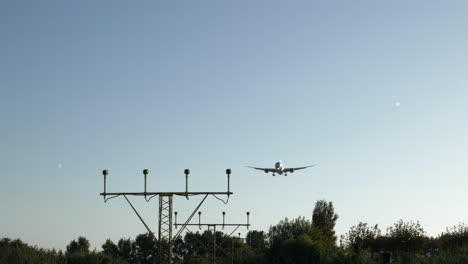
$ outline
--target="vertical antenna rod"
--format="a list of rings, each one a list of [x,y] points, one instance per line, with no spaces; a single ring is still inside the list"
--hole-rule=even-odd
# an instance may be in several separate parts
[[[199,219],[199,223],[198,226],[199,224],[199,229],[201,229],[201,211],[198,212]]]
[[[144,177],[144,193],[146,199],[147,187],[147,174],[149,174],[149,170],[148,169],[144,169],[143,171]]]
[[[225,216],[226,212],[224,210],[222,213],[223,217],[223,222],[222,227],[224,230],[225,222]]]
[[[227,192],[229,193],[230,191],[230,175],[232,171],[230,170],[232,169],[226,169],[226,173],[228,178],[227,188],[228,188]],[[229,199],[229,194],[226,196],[228,196]]]
[[[104,200],[105,202],[106,190],[106,177],[108,174],[108,170],[103,170],[102,175],[103,173],[104,179],[104,190],[103,194]]]
[[[185,169],[184,172],[186,176],[186,195],[185,195],[188,200],[188,175],[190,174],[190,170],[189,169]]]

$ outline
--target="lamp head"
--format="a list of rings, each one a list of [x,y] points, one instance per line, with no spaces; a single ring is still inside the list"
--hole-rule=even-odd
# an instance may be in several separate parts
[[[103,170],[102,173],[105,177],[106,176],[108,175],[108,170]]]
[[[189,175],[190,174],[190,170],[189,169],[185,169],[184,172],[184,174]]]
[[[149,170],[148,169],[144,169],[143,172],[143,173],[146,177],[147,174],[149,174]]]
[[[230,175],[232,171],[230,170],[232,169],[226,169],[226,174],[229,175]]]

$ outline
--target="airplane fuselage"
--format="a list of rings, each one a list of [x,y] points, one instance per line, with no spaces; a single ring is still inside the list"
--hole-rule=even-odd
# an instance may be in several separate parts
[[[276,172],[278,175],[282,175],[284,171],[284,168],[282,162],[276,162],[275,165]]]

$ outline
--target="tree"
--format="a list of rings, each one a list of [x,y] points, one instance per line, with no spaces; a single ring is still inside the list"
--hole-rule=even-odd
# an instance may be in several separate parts
[[[447,228],[446,232],[441,234],[438,238],[438,244],[441,249],[448,250],[456,250],[460,248],[468,246],[468,226],[464,224],[458,224],[458,226],[454,226],[450,228]]]
[[[298,237],[284,241],[280,250],[282,259],[282,263],[294,263],[299,264],[318,263],[320,260],[320,247],[317,241],[313,241],[307,234],[303,234]]]
[[[336,241],[336,237],[334,229],[338,216],[334,211],[333,203],[328,201],[328,203],[324,200],[318,200],[313,211],[312,221],[312,225],[320,229],[331,245],[335,245]]]
[[[118,256],[119,254],[119,249],[117,245],[110,239],[107,239],[105,243],[102,245],[103,253],[109,256]]]
[[[359,222],[358,226],[352,226],[348,232],[344,237],[342,242],[342,246],[347,249],[357,253],[363,249],[371,249],[375,251],[375,242],[378,237],[381,236],[381,232],[377,225],[370,227],[365,223]]]
[[[286,218],[282,220],[276,225],[270,227],[268,234],[268,238],[270,249],[272,255],[277,255],[282,244],[285,241],[296,238],[303,234],[305,234],[309,231],[311,227],[311,223],[303,217],[299,217],[296,219],[290,220]]]
[[[124,260],[128,262],[130,262],[131,259],[132,241],[128,238],[129,239],[125,239],[121,238],[118,242],[118,246],[119,256]]]
[[[403,222],[403,220],[399,220],[394,226],[387,229],[387,234],[389,245],[389,250],[396,251],[419,252],[423,252],[426,248],[427,238],[424,231],[419,222]]]
[[[152,235],[148,233],[144,234],[141,234],[137,236],[133,244],[132,245],[132,250],[134,254],[134,258],[137,263],[146,264],[154,263],[154,259],[158,257],[157,250],[157,243],[156,239],[154,239]]]
[[[180,255],[181,258],[186,258],[193,255],[197,255],[202,256],[206,254],[207,253],[207,249],[205,245],[206,241],[205,240],[206,238],[202,236],[203,235],[198,232],[194,233],[190,232],[187,232],[184,237],[183,242],[182,244],[177,244],[177,246],[175,249],[175,253],[179,255]]]
[[[67,249],[67,253],[78,253],[76,252],[83,253],[89,253],[89,249],[90,245],[89,241],[84,237],[80,236],[77,241],[73,240],[70,243],[66,248]]]
[[[246,236],[246,241],[249,246],[253,249],[258,250],[264,250],[266,247],[266,241],[265,243],[266,236],[264,232],[263,231],[259,231],[253,230],[254,231],[249,231]]]

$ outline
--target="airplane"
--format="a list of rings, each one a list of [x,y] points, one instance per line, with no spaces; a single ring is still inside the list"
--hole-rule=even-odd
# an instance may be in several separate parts
[[[282,162],[280,161],[275,163],[275,168],[262,168],[247,166],[245,167],[254,168],[252,169],[262,170],[266,173],[272,172],[273,173],[272,176],[275,176],[275,173],[279,174],[277,175],[282,175],[284,172],[284,176],[288,176],[287,175],[288,172],[292,173],[296,170],[299,170],[314,166],[316,165],[304,166],[306,167],[288,168],[284,168]]]

